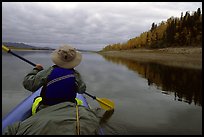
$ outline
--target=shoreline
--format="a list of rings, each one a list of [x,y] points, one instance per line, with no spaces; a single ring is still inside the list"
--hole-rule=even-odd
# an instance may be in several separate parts
[[[19,49],[15,48],[17,49],[11,48],[9,49],[12,51],[52,51],[52,49]]]
[[[115,57],[120,58],[124,58],[137,61],[144,62],[153,62],[165,65],[173,66],[177,67],[181,67],[197,69],[202,69],[202,47],[184,47],[186,48],[179,47],[173,48],[175,47],[171,48],[153,49],[139,49],[129,50],[113,51],[109,51],[97,52],[103,56]]]

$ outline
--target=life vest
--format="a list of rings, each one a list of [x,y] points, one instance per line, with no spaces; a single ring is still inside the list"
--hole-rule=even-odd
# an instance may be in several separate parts
[[[33,102],[31,112],[32,110],[32,115],[36,114],[36,113],[38,109],[40,104],[42,104],[42,97],[41,96],[37,96],[34,100]],[[83,101],[81,99],[75,98],[76,103],[75,101],[75,103],[78,105],[83,105]]]
[[[46,85],[46,86],[43,87],[41,93],[42,100],[42,104],[47,105],[54,105],[66,101],[75,102],[76,92],[76,86],[75,81],[74,70],[72,69],[66,69],[58,67],[54,67],[53,71],[51,73],[48,77],[48,81]]]

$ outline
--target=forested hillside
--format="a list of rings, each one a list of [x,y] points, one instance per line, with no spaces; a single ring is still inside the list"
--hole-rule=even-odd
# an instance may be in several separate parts
[[[151,29],[147,31],[140,34],[140,36],[130,39],[127,42],[123,43],[119,43],[108,45],[102,49],[102,51],[117,50],[126,50],[140,48],[148,48],[150,49],[155,48],[176,47],[202,47],[202,15],[200,7],[199,9],[198,7],[197,11],[190,13],[188,10],[184,15],[182,11],[180,18],[176,17],[170,17],[167,21],[163,21],[157,25],[158,24],[152,23]]]

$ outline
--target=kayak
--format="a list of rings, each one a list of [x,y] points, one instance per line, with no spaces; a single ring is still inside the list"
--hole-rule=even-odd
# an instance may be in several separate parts
[[[26,119],[32,115],[31,112],[31,110],[34,98],[40,95],[41,88],[39,89],[35,92],[33,93],[20,103],[5,116],[2,121],[2,133],[3,131],[7,126],[11,125],[16,122],[18,121],[22,121]],[[77,93],[76,99],[77,98],[83,102],[83,104],[82,105],[88,108],[90,108],[86,99],[83,95],[84,94],[79,94]],[[99,134],[102,135],[103,135],[103,131],[101,127],[99,130]]]

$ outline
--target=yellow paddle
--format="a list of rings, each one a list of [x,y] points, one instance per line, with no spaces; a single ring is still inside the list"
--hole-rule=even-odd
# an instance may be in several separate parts
[[[94,99],[97,101],[98,101],[98,102],[100,105],[104,110],[109,110],[107,111],[112,110],[114,109],[114,102],[108,99],[104,98],[100,98],[93,96],[86,92],[84,92],[85,94]]]

